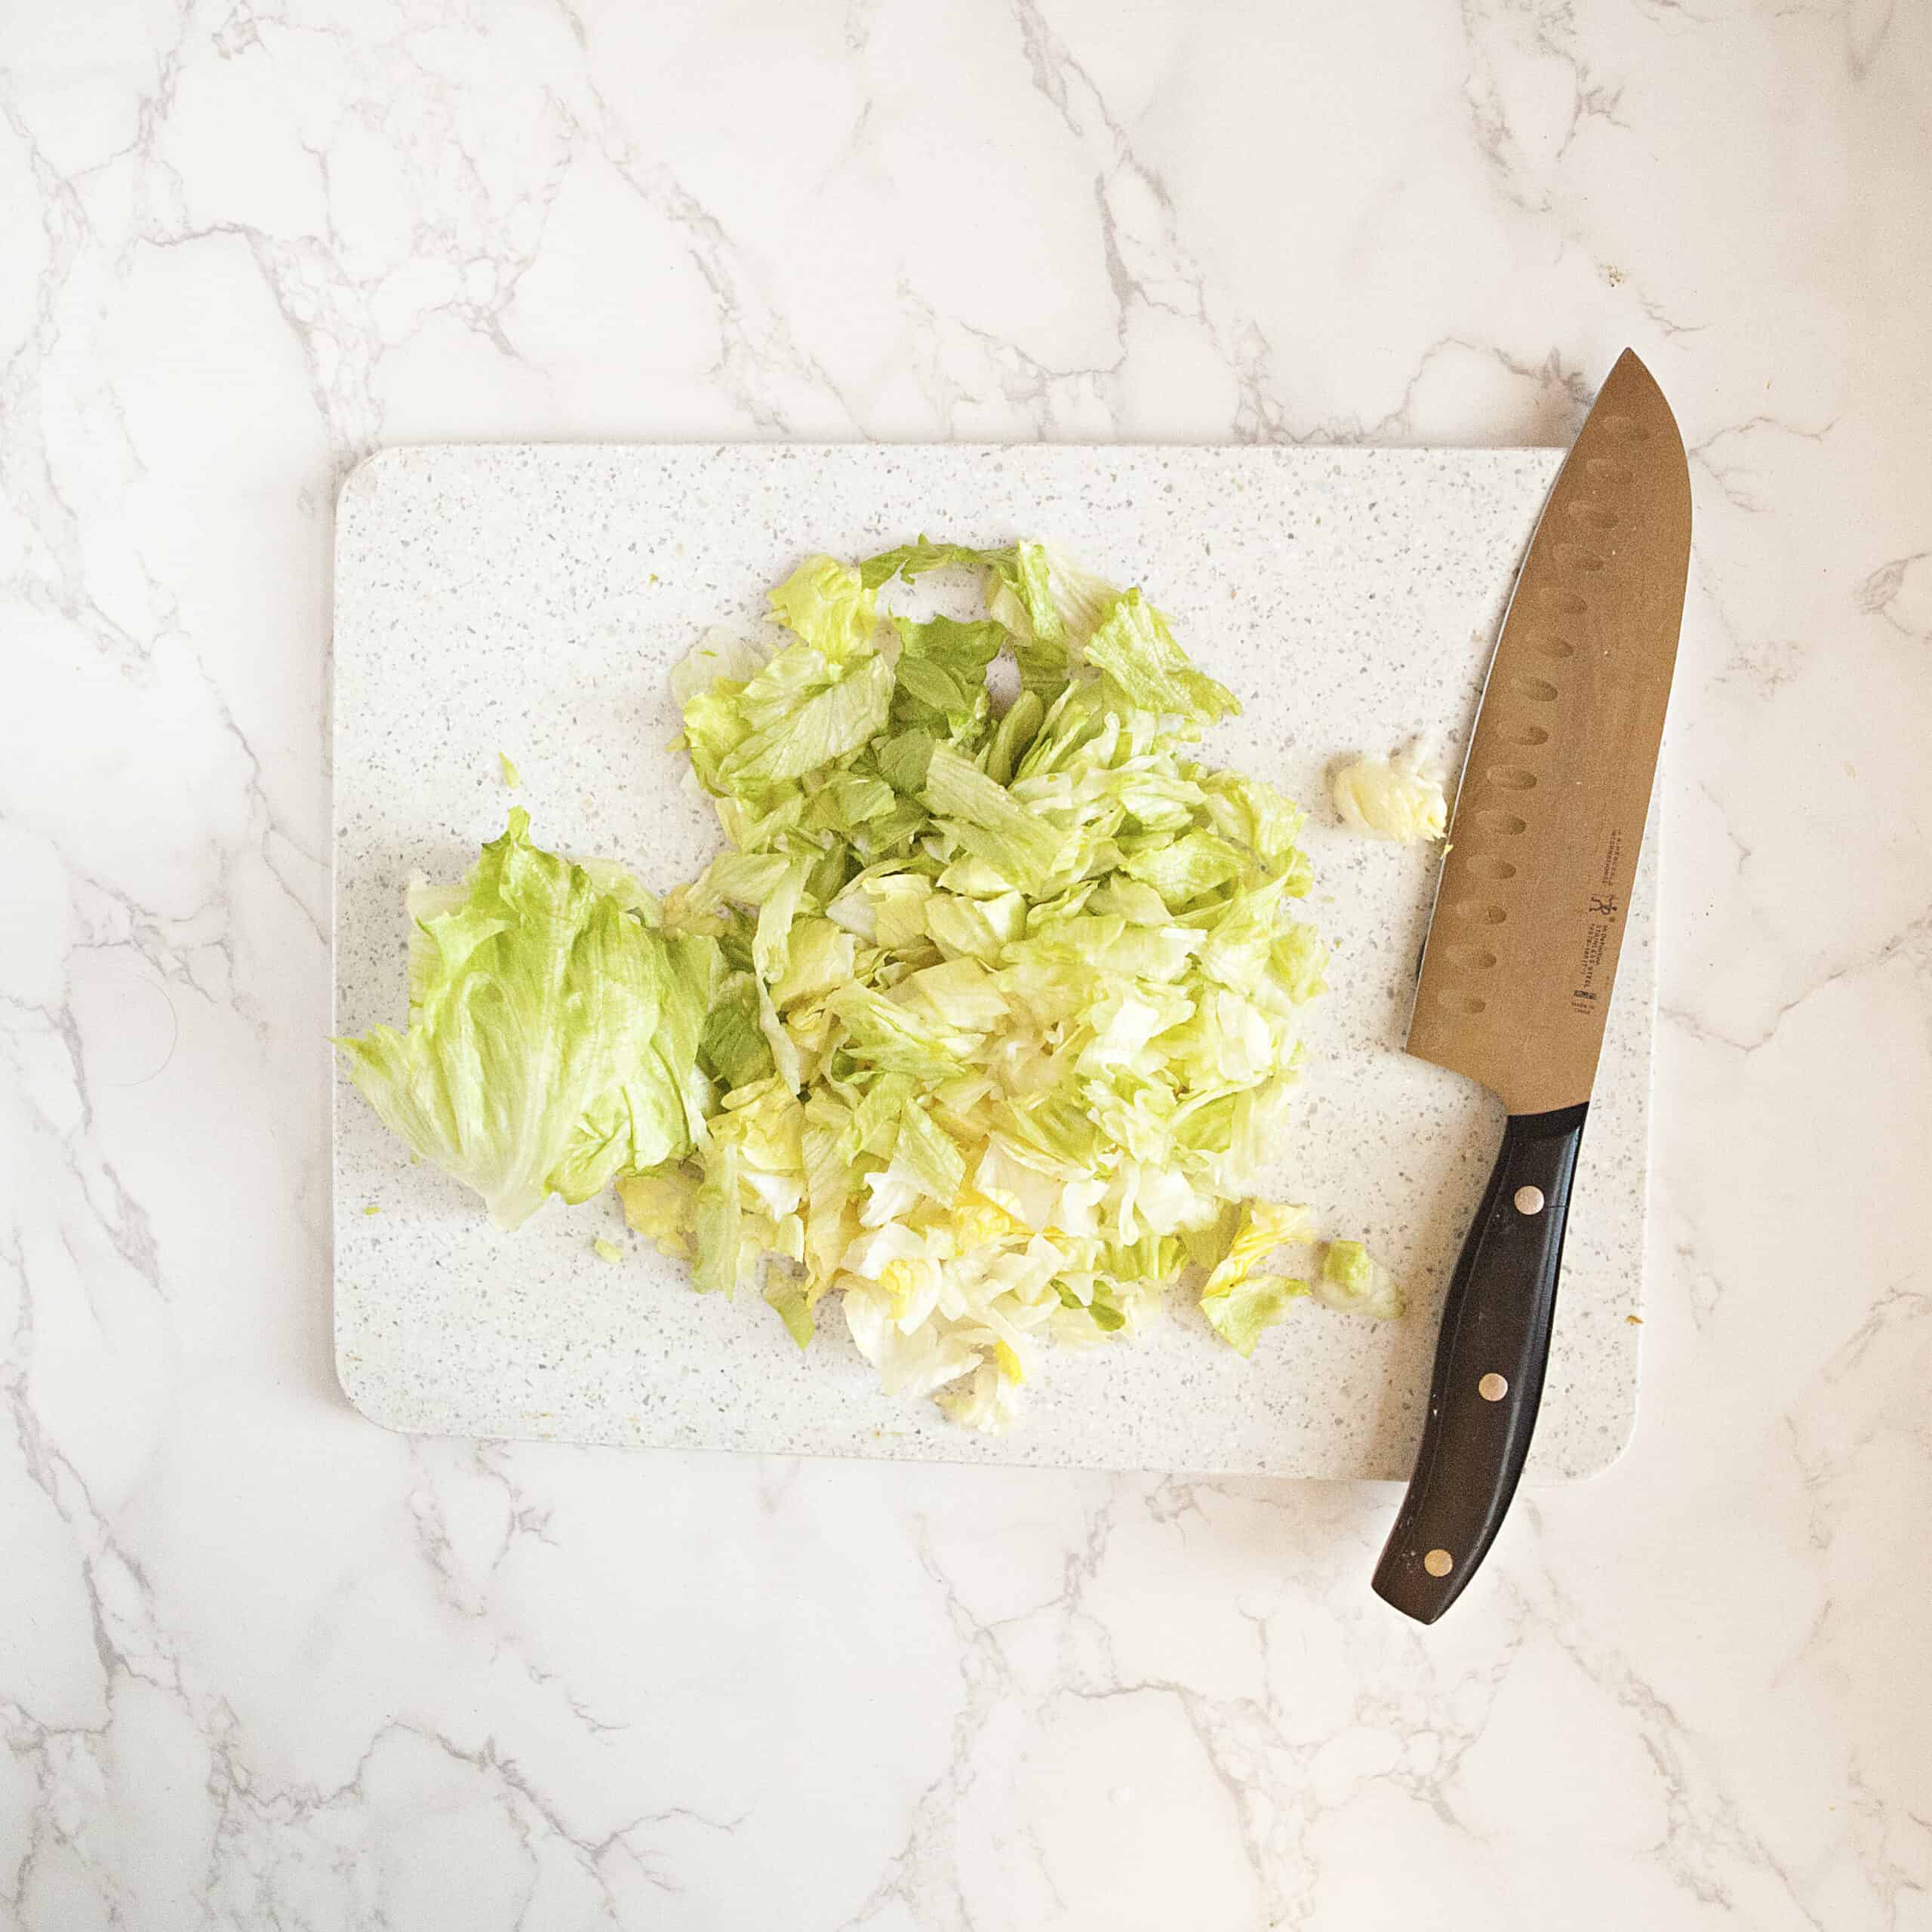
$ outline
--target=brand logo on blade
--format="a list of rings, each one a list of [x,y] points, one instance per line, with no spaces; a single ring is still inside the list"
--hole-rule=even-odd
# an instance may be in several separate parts
[[[1587,896],[1586,924],[1577,977],[1571,996],[1573,1011],[1586,1014],[1593,1012],[1601,996],[1595,983],[1601,971],[1614,925],[1622,910],[1620,898],[1609,889],[1615,882],[1624,849],[1621,832],[1614,829],[1609,835],[1599,882],[1606,890]]]

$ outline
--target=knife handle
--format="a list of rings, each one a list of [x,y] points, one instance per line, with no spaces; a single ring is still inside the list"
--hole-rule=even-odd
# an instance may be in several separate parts
[[[1437,1351],[1426,1425],[1415,1470],[1374,1577],[1374,1591],[1397,1610],[1423,1623],[1433,1623],[1457,1598],[1494,1540],[1516,1488],[1530,1448],[1546,1367],[1565,1227],[1587,1105],[1509,1118],[1493,1174],[1451,1281]]]

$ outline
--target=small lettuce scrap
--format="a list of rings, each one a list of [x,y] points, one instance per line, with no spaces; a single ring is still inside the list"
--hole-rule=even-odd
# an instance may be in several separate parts
[[[1388,1269],[1374,1260],[1361,1242],[1340,1239],[1327,1244],[1321,1276],[1312,1291],[1324,1306],[1344,1312],[1361,1313],[1377,1319],[1395,1319],[1403,1312],[1403,1300],[1398,1284]]]
[[[1331,796],[1337,813],[1346,826],[1366,835],[1405,844],[1439,840],[1446,835],[1447,807],[1442,774],[1426,743],[1419,740],[1392,755],[1363,754],[1337,768],[1331,779]]]
[[[1212,1328],[1245,1358],[1251,1355],[1262,1333],[1285,1318],[1294,1300],[1310,1292],[1308,1283],[1297,1278],[1254,1272],[1258,1262],[1276,1247],[1309,1241],[1313,1218],[1309,1208],[1255,1200],[1242,1204],[1235,1211],[1225,1251],[1215,1260],[1201,1292],[1200,1305]]]

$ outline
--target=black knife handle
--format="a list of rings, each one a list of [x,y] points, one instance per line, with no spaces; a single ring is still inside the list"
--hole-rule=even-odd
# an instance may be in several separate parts
[[[1373,1579],[1375,1592],[1398,1611],[1423,1623],[1433,1623],[1457,1598],[1494,1540],[1515,1492],[1531,1446],[1546,1368],[1566,1222],[1587,1105],[1509,1118],[1492,1177],[1452,1278],[1438,1341],[1426,1425],[1415,1471]]]

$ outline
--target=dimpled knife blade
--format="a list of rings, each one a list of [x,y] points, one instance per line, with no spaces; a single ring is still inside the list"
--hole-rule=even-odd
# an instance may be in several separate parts
[[[1502,1097],[1511,1115],[1541,1114],[1588,1101],[1593,1084],[1670,691],[1687,577],[1690,528],[1690,490],[1682,443],[1669,406],[1644,366],[1627,350],[1613,368],[1550,494],[1519,574],[1491,666],[1457,801],[1407,1039],[1409,1052],[1478,1080]]]

